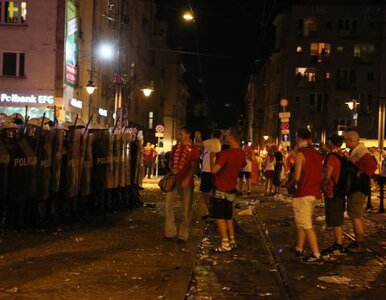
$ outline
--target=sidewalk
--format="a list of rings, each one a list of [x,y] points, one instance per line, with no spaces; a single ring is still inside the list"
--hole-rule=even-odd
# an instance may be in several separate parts
[[[0,244],[0,299],[7,299],[164,299],[184,299],[202,235],[204,224],[200,219],[202,212],[201,202],[195,201],[194,229],[191,241],[185,245],[179,245],[175,242],[163,242],[163,203],[165,195],[160,192],[155,180],[144,182],[145,190],[140,193],[147,207],[133,211],[98,217],[90,217],[75,225],[63,226],[62,231],[49,231],[42,233],[7,233]]]
[[[386,240],[385,225],[386,215],[372,214],[371,220],[366,220],[366,224],[369,248],[373,251],[363,255],[348,255],[322,265],[302,265],[288,249],[295,244],[295,234],[292,208],[290,199],[276,199],[262,196],[262,191],[259,187],[250,198],[239,198],[236,205],[236,213],[251,205],[254,211],[254,216],[236,216],[239,249],[231,253],[223,254],[212,254],[208,257],[210,250],[219,240],[213,224],[208,224],[191,282],[188,299],[345,299],[382,299],[386,293],[386,276],[384,268],[385,256],[385,250],[378,243]],[[331,230],[327,229],[323,220],[324,210],[320,202],[316,210],[317,217],[316,226],[321,247],[326,247],[332,245],[333,239]],[[347,220],[345,230],[351,232],[349,220]],[[333,280],[340,283],[331,283],[325,282]],[[349,242],[346,237],[345,243]]]

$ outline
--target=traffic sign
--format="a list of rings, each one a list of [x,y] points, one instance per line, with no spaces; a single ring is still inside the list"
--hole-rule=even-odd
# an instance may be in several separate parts
[[[283,134],[287,134],[287,136],[290,132],[289,129],[282,129],[281,132]]]
[[[279,112],[279,118],[281,119],[285,118],[289,118],[291,117],[291,113],[289,112]]]
[[[159,124],[160,125],[157,125],[155,129],[157,133],[161,133],[164,132],[164,126]]]
[[[291,141],[290,140],[290,134],[282,134],[282,141],[287,142]]]
[[[284,107],[288,106],[288,100],[285,98],[284,98],[280,100],[280,104],[283,108]]]
[[[162,132],[156,132],[155,135],[155,137],[162,138],[164,136]]]
[[[290,121],[290,119],[288,118],[281,118],[281,122],[284,123],[289,123]]]
[[[281,126],[282,131],[284,128],[284,130],[289,129],[289,123],[285,123],[283,122],[282,121]]]

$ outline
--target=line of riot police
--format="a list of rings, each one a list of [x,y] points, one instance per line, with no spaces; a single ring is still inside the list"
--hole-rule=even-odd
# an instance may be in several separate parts
[[[56,224],[90,214],[102,214],[122,210],[129,210],[142,205],[138,190],[138,180],[140,172],[140,156],[143,139],[141,133],[133,128],[124,128],[120,129],[104,127],[98,124],[70,124],[58,125],[46,118],[23,120],[21,115],[8,116],[0,113],[0,211],[2,227],[20,229],[28,227],[43,228],[49,224]]]

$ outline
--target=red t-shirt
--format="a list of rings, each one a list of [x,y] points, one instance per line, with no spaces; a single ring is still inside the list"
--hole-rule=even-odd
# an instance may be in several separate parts
[[[153,160],[156,155],[156,151],[152,148],[150,148],[144,147],[142,151],[143,153],[143,160],[146,161],[153,161]]]
[[[174,168],[180,169],[176,176],[176,180],[179,184],[188,176],[191,169],[192,162],[200,160],[200,154],[198,148],[192,144],[183,145],[178,143],[177,145],[173,146],[171,154],[171,166]],[[195,185],[194,184],[193,176],[191,176],[190,185],[191,186]],[[180,157],[176,157],[177,154]]]
[[[326,166],[327,168],[331,168],[333,169],[331,177],[326,188],[325,195],[326,197],[330,198],[334,197],[334,193],[333,191],[334,185],[338,184],[339,176],[340,176],[341,164],[338,158],[333,154],[329,154],[326,160]],[[342,157],[345,155],[341,152],[335,152]]]
[[[321,190],[322,170],[323,158],[321,154],[312,147],[307,147],[299,150],[303,154],[305,158],[305,163],[301,172],[300,181],[299,179],[297,190],[294,196],[296,198],[309,196],[313,196],[318,199],[321,199]]]
[[[246,157],[244,151],[240,148],[234,148],[219,152],[217,155],[216,164],[222,167],[219,172],[215,174],[214,181],[214,186],[219,190],[224,192],[228,192],[233,191],[236,187],[238,176],[241,170],[246,164]]]

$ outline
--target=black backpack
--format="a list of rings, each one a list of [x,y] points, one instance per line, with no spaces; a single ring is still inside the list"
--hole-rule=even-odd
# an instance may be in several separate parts
[[[359,183],[357,175],[358,170],[357,167],[345,158],[336,153],[331,153],[327,155],[325,162],[327,162],[328,157],[331,155],[335,156],[340,162],[340,175],[337,182],[334,182],[334,186],[333,191],[334,191],[334,195],[344,197],[349,195],[354,192],[356,187]],[[333,178],[330,179],[333,180]]]

